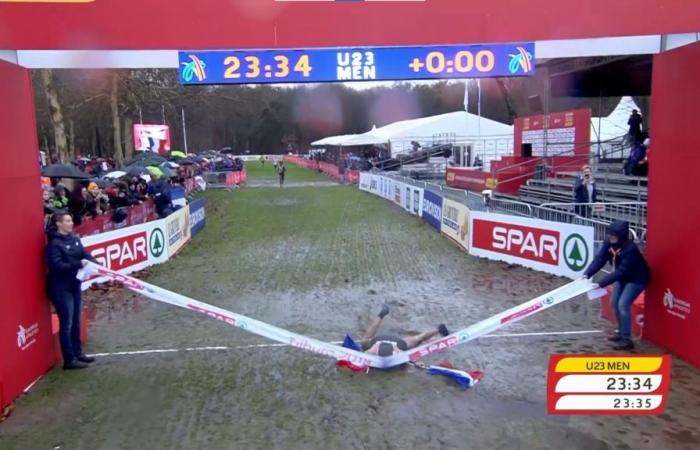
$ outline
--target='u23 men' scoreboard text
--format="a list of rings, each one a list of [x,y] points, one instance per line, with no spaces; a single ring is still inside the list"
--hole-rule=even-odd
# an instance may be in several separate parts
[[[179,51],[179,73],[181,83],[186,85],[227,84],[298,83],[440,79],[531,76],[535,70],[534,43],[514,43],[510,44],[438,46],[424,47],[379,47],[306,49]]]

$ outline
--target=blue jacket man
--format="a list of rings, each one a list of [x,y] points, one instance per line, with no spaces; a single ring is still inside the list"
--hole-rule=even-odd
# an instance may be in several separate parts
[[[646,261],[636,244],[629,237],[629,226],[627,222],[618,220],[611,223],[608,228],[608,238],[584,274],[585,278],[591,278],[609,262],[612,266],[612,272],[603,277],[598,283],[600,287],[614,285],[611,305],[618,321],[618,333],[608,339],[617,343],[614,349],[627,350],[634,348],[631,338],[631,307],[633,302],[644,290],[649,283],[650,275],[650,270]]]
[[[64,361],[64,369],[82,369],[88,367],[88,363],[94,362],[94,358],[83,354],[80,338],[80,315],[82,307],[81,290],[81,283],[76,277],[77,273],[83,266],[83,260],[96,261],[84,248],[79,237],[73,234],[73,223],[71,215],[62,211],[53,215],[49,224],[46,252],[46,260],[48,269],[46,286],[48,295],[55,308],[59,321],[59,340]]]

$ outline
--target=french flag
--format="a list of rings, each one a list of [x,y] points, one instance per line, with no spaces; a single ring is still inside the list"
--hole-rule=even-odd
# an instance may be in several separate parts
[[[448,363],[443,362],[441,365],[433,365],[429,366],[427,372],[431,375],[440,375],[448,377],[456,382],[465,389],[471,388],[479,382],[480,382],[483,377],[483,372],[479,371],[466,371],[454,368]]]

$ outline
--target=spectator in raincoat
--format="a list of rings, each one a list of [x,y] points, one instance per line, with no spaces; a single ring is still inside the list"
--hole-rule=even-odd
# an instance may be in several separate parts
[[[630,350],[634,347],[631,337],[632,319],[631,308],[634,301],[644,290],[650,281],[650,270],[646,261],[636,244],[629,237],[629,226],[627,222],[617,220],[610,224],[607,231],[607,238],[591,264],[584,273],[584,278],[591,278],[597,273],[609,262],[612,266],[612,272],[603,277],[597,284],[602,288],[613,285],[613,293],[611,299],[611,305],[618,321],[618,332],[607,339],[616,343],[615,350]]]
[[[54,188],[53,208],[57,210],[67,210],[69,206],[69,200],[67,190],[65,186],[61,184],[59,184]]]

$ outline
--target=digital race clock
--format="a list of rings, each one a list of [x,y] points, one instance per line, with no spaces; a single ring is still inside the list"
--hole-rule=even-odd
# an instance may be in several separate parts
[[[234,84],[375,81],[493,77],[528,76],[533,75],[535,70],[534,43],[519,43],[513,44],[435,46],[431,47],[398,47],[271,50],[179,51],[179,67],[180,81],[184,84]]]

